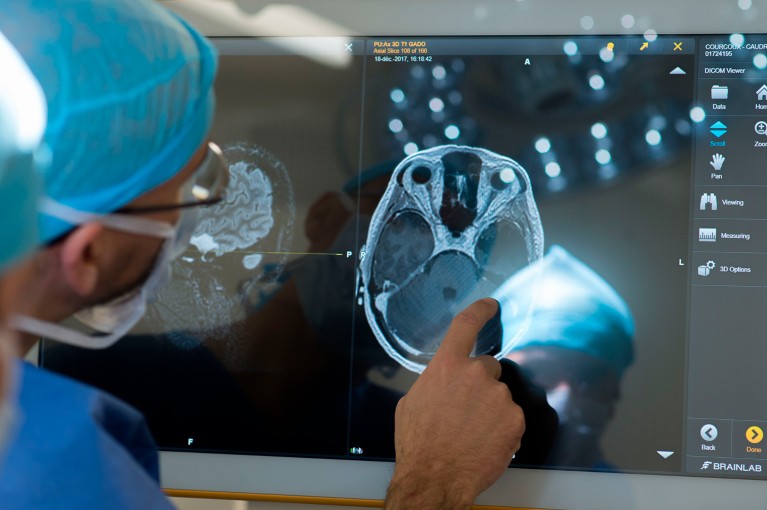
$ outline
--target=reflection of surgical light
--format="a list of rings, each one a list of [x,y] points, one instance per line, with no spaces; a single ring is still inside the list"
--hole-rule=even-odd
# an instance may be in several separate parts
[[[514,171],[508,168],[503,170],[499,173],[499,177],[501,181],[508,184],[514,181],[515,177]]]
[[[744,11],[750,9],[752,6],[752,0],[739,0],[738,3],[739,8]]]
[[[455,90],[452,90],[448,95],[448,100],[451,104],[456,106],[460,104],[462,101],[462,95],[459,91]]]
[[[753,58],[753,62],[754,66],[758,69],[763,70],[767,67],[767,57],[766,55],[762,53],[757,53]]]
[[[602,165],[606,165],[610,163],[612,159],[611,153],[605,149],[599,149],[595,154],[595,158],[598,163]]]
[[[594,19],[590,16],[586,15],[581,18],[580,23],[581,27],[585,30],[591,30],[594,26]]]
[[[625,14],[621,19],[621,23],[624,28],[628,29],[632,28],[635,24],[635,17],[630,14]]]
[[[535,143],[535,148],[539,153],[543,154],[548,152],[551,148],[551,144],[548,138],[542,137],[537,139]]]
[[[602,90],[605,85],[605,81],[603,77],[599,74],[593,74],[589,79],[589,84],[593,90]]]
[[[656,31],[653,29],[647,29],[649,30],[645,31],[644,36],[645,40],[652,43],[656,40],[658,36]]]
[[[429,107],[434,113],[441,112],[444,110],[444,102],[439,98],[434,97],[436,98],[432,98],[429,102]]]
[[[567,186],[567,181],[561,177],[549,179],[546,183],[546,187],[549,192],[553,193],[557,193],[561,192],[565,190]]]
[[[602,48],[599,53],[600,58],[603,62],[608,63],[613,61],[615,57],[615,54],[613,50],[608,48]]]
[[[438,144],[438,140],[437,139],[434,135],[428,134],[423,137],[423,144],[424,148],[430,148],[434,147]]]
[[[633,79],[627,71],[639,57],[616,54],[613,62],[608,64],[593,51],[582,57],[583,49],[565,40],[560,47],[564,50],[558,58],[542,62],[550,68],[536,75],[521,73],[511,66],[497,65],[502,77],[498,94],[498,104],[507,105],[509,112],[521,111],[540,121],[546,130],[529,138],[518,159],[529,171],[533,187],[539,197],[567,192],[628,178],[635,174],[672,161],[689,143],[693,125],[688,116],[693,105],[686,99],[664,93],[661,88],[649,87],[645,84],[658,80],[664,84],[668,70],[661,66],[636,84],[631,84],[626,91],[622,88]],[[577,119],[577,122],[557,123],[558,118]],[[609,51],[609,44],[600,48]],[[512,145],[509,150],[518,150]]]
[[[650,119],[649,128],[657,130],[662,130],[666,128],[667,124],[667,120],[664,116],[660,115],[655,115]]]
[[[659,145],[662,139],[661,133],[658,130],[652,129],[648,130],[645,136],[645,139],[648,144],[652,146],[656,146]]]
[[[392,119],[389,123],[389,129],[394,133],[399,133],[403,128],[403,124],[401,120],[399,119]]]
[[[410,68],[410,73],[412,77],[418,80],[424,79],[425,75],[425,70],[420,66],[415,66]]]
[[[545,173],[551,178],[555,178],[561,175],[561,168],[559,164],[555,162],[548,162],[545,167]]]
[[[592,136],[596,139],[602,139],[606,137],[608,131],[606,125],[600,122],[596,122],[598,123],[593,124],[591,128],[591,132]]]
[[[574,108],[576,100],[579,105],[574,113],[583,121],[592,120],[578,129],[547,123],[546,132],[527,140],[517,157],[529,171],[533,188],[542,196],[561,193],[624,177],[669,160],[690,140],[694,118],[697,123],[706,118],[702,108],[692,109],[692,105],[672,97],[637,97],[638,102],[630,112],[615,113],[608,101],[616,96],[611,84],[620,82],[622,70],[629,60],[618,55],[610,65],[595,55],[582,56],[575,41],[563,41],[563,54],[545,76],[562,75],[562,83],[574,82],[571,87],[572,101],[556,102],[562,97],[553,93],[540,93],[551,79],[531,77],[500,66],[501,75],[498,102],[512,112],[522,109],[527,113],[557,114]],[[443,143],[475,144],[483,135],[467,108],[475,106],[473,102],[466,102],[460,92],[466,81],[460,71],[469,68],[463,59],[446,59],[429,65],[419,66],[419,72],[409,69],[401,72],[401,81],[383,89],[393,94],[382,119],[384,147],[394,157]],[[389,125],[392,119],[402,120],[402,130],[394,133]],[[622,149],[613,159],[611,152],[615,146]]]
[[[674,125],[676,132],[685,137],[691,135],[691,125],[684,119],[678,119]]]
[[[578,47],[576,43],[572,41],[567,41],[564,45],[563,49],[566,55],[571,56],[575,56],[578,52]]]
[[[416,64],[409,66],[400,77],[400,81],[385,88],[388,106],[382,124],[385,129],[383,134],[384,145],[383,149],[393,158],[404,154],[409,155],[422,149],[448,143],[475,144],[480,133],[476,121],[465,112],[464,98],[460,90],[464,79],[465,63],[460,58],[447,58],[428,65]]]
[[[192,194],[199,200],[208,200],[210,197],[210,190],[204,186],[194,185],[192,188]]]
[[[460,135],[460,130],[457,126],[453,125],[448,125],[445,129],[444,133],[447,138],[451,140],[456,140]]]
[[[735,33],[730,36],[730,43],[735,46],[741,46],[745,43],[745,39],[744,35]]]
[[[706,117],[706,113],[702,107],[693,107],[690,111],[690,117],[693,122],[699,123],[703,121]]]
[[[613,165],[605,165],[600,168],[598,172],[600,178],[604,180],[608,180],[612,179],[617,176],[617,168]]]

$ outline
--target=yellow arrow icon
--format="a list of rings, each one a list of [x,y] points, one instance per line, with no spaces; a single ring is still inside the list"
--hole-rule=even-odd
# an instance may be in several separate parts
[[[747,429],[746,434],[746,438],[750,443],[755,444],[761,442],[764,436],[763,430],[757,426],[752,426]]]
[[[643,51],[649,47],[649,43],[648,42],[644,42],[640,47],[640,51]]]

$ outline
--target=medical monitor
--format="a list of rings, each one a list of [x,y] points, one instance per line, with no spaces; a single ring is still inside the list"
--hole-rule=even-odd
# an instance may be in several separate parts
[[[211,135],[230,160],[231,186],[225,203],[203,210],[189,249],[174,263],[172,279],[137,329],[110,350],[89,352],[45,342],[41,365],[106,389],[143,411],[162,451],[163,486],[175,493],[262,498],[382,501],[393,464],[393,410],[437,347],[450,315],[475,298],[490,294],[501,302],[503,339],[478,344],[477,351],[517,361],[530,383],[543,390],[559,418],[556,433],[537,458],[512,466],[476,503],[512,508],[720,508],[736,502],[740,508],[763,508],[767,497],[766,327],[767,179],[767,41],[764,6],[753,0],[697,2],[569,2],[522,0],[514,2],[311,2],[181,1],[164,3],[210,35],[220,54],[216,118]]]

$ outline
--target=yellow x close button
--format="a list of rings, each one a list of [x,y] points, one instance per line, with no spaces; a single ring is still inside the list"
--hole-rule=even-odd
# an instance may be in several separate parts
[[[746,438],[750,443],[755,444],[761,442],[764,436],[763,430],[757,426],[752,426],[747,429],[746,434]]]
[[[683,51],[683,42],[674,42],[674,47],[673,51]]]

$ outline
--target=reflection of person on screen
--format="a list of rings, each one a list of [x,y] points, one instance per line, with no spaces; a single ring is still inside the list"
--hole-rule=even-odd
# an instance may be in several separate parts
[[[49,244],[35,255],[40,272],[25,279],[24,294],[34,300],[19,328],[77,344],[89,341],[73,330],[52,324],[95,304],[99,306],[87,316],[109,334],[90,338],[95,345],[114,338],[142,312],[145,284],[156,283],[157,269],[163,270],[189,227],[179,210],[205,202],[181,203],[185,191],[198,189],[196,178],[212,156],[205,140],[212,112],[211,86],[215,67],[214,52],[199,34],[153,2],[138,0],[96,0],[84,3],[49,0],[30,5],[22,0],[5,5],[11,12],[0,19],[0,28],[23,52],[34,72],[44,75],[43,85],[54,120],[46,137],[51,146],[53,164],[45,176],[46,192],[61,203],[45,208],[62,221],[49,223],[42,239]],[[506,386],[497,381],[501,364],[491,357],[469,357],[478,331],[498,306],[494,301],[479,301],[458,315],[434,361],[397,407],[397,462],[387,504],[389,508],[458,508],[468,505],[500,475],[518,447],[525,421]],[[139,412],[96,389],[26,366],[20,401],[27,421],[8,451],[11,468],[0,480],[0,497],[4,508],[92,508],[171,508],[159,487],[157,453]],[[123,207],[143,208],[140,222]],[[74,93],[72,97],[55,96],[63,89]],[[79,98],[82,102],[72,112],[66,109]]]
[[[539,264],[541,273],[534,278],[523,274],[516,276],[515,292],[531,292],[528,283],[537,287],[537,299],[529,329],[508,357],[516,362],[531,375],[533,381],[546,390],[549,403],[558,413],[560,426],[548,463],[557,466],[612,469],[605,459],[600,446],[601,438],[613,414],[619,395],[619,383],[624,372],[633,360],[634,323],[626,303],[601,277],[561,247],[553,246]],[[504,324],[505,329],[516,327],[512,321]]]

